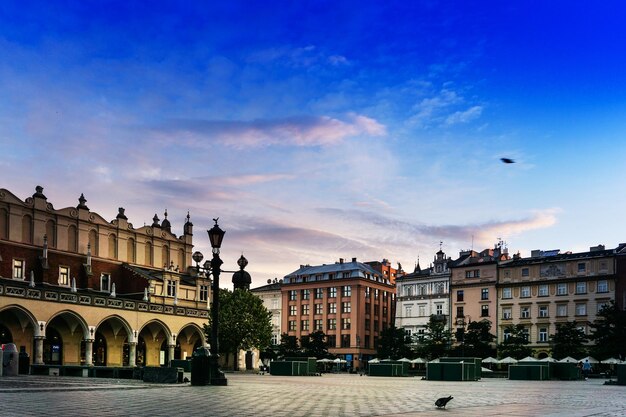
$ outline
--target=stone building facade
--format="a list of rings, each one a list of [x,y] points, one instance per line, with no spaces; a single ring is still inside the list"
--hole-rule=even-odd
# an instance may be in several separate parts
[[[193,227],[188,214],[182,236],[174,235],[166,213],[162,223],[155,214],[152,225],[134,228],[121,207],[115,219],[108,221],[87,207],[85,198],[81,194],[78,206],[56,209],[47,199],[41,186],[32,196],[23,201],[6,189],[0,189],[0,334],[2,343],[13,342],[31,356],[33,364],[104,366],[166,365],[171,359],[183,359],[191,354],[195,347],[205,343],[203,327],[209,317],[210,280],[191,266]]]

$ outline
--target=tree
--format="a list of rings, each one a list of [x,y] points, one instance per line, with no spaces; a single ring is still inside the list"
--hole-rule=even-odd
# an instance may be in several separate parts
[[[532,349],[528,346],[529,342],[528,338],[528,334],[524,325],[519,324],[517,325],[509,325],[504,330],[505,337],[503,342],[498,347],[498,353],[500,357],[505,357],[510,356],[516,359],[521,359],[532,354]]]
[[[606,359],[612,357],[617,357],[622,360],[626,359],[626,311],[618,309],[614,302],[612,301],[603,307],[598,314],[598,317],[592,325],[591,323],[592,331],[591,339],[596,343],[592,349],[593,355],[600,359]]]
[[[439,316],[431,315],[427,327],[426,325],[424,339],[420,348],[424,355],[431,359],[432,359],[444,356],[449,352],[451,343],[452,335],[450,331],[446,329],[446,321],[438,318]]]
[[[495,354],[495,349],[491,346],[496,336],[490,333],[491,327],[491,322],[487,320],[483,320],[479,321],[473,321],[468,324],[467,332],[465,332],[463,342],[463,356],[484,358]]]
[[[563,323],[557,324],[555,334],[551,336],[550,341],[552,348],[552,357],[556,359],[562,359],[568,356],[579,358],[586,356],[587,352],[585,345],[587,343],[588,339],[583,331],[577,327],[577,322],[567,322]]]
[[[302,350],[302,354],[307,357],[315,357],[319,359],[326,358],[330,356],[328,350],[328,344],[327,340],[326,335],[323,331],[316,331],[300,338],[300,343]]]
[[[411,347],[412,339],[403,328],[398,328],[392,325],[392,326],[385,329],[381,332],[377,348],[377,356],[380,358],[386,358],[399,359],[403,357],[412,356],[413,353]]]
[[[295,336],[291,336],[286,333],[282,333],[280,343],[278,346],[278,356],[283,358],[288,357],[301,356],[301,351],[298,345],[298,340]]]
[[[272,334],[271,313],[267,310],[258,296],[246,290],[238,289],[233,292],[226,289],[219,289],[219,296],[220,309],[218,321],[219,331],[219,343],[220,353],[226,354],[226,365],[231,352],[234,356],[234,367],[237,367],[237,354],[240,349],[246,350],[255,349],[262,350],[271,345]],[[210,338],[212,322],[210,318],[209,323],[205,328],[205,332]]]

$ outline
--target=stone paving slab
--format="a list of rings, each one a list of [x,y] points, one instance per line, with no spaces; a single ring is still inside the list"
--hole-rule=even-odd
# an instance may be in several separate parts
[[[392,378],[326,374],[321,377],[288,377],[246,374],[227,374],[229,385],[225,387],[193,387],[188,384],[165,385],[144,383],[140,381],[72,377],[26,376],[0,378],[0,416],[209,416],[213,417],[240,416],[296,417],[349,416],[375,417],[448,416],[484,417],[497,416],[562,416],[575,417],[598,416],[626,416],[626,386],[603,386],[604,380],[572,381],[511,381],[500,379],[486,379],[475,382],[424,381],[419,378]],[[454,395],[446,410],[435,409],[434,402],[438,397]]]

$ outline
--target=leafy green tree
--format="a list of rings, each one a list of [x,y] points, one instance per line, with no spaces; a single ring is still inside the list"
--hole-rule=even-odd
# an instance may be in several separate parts
[[[626,310],[619,310],[613,301],[603,307],[599,313],[595,322],[591,324],[592,330],[591,339],[595,342],[595,346],[591,349],[594,356],[600,359],[606,359],[612,357],[617,357],[623,360],[626,359]]]
[[[431,315],[428,324],[425,329],[424,339],[420,347],[422,354],[430,359],[446,356],[450,350],[451,346],[452,335],[450,331],[446,329],[446,321],[440,319],[435,315]]]
[[[412,356],[413,352],[411,348],[412,340],[411,338],[404,329],[392,326],[382,330],[377,347],[377,356],[380,358],[387,358],[398,359],[405,357]]]
[[[492,344],[495,339],[495,335],[491,334],[491,322],[487,320],[483,320],[479,321],[473,321],[468,324],[468,328],[464,335],[463,346],[463,356],[484,358],[495,354],[495,350]]]
[[[218,321],[219,331],[219,353],[226,355],[226,365],[228,365],[229,354],[232,353],[236,359],[239,350],[257,349],[262,350],[270,346],[272,333],[271,314],[265,307],[261,299],[254,294],[246,290],[238,289],[233,292],[226,289],[220,289],[219,294],[220,309]],[[205,326],[205,332],[210,340],[212,322],[210,317],[209,324]],[[233,367],[237,367],[237,362],[235,358]]]
[[[309,357],[315,357],[319,359],[326,358],[331,356],[328,351],[328,345],[327,338],[325,333],[321,331],[316,331],[300,338],[300,343],[302,350],[303,355]]]
[[[507,326],[504,330],[506,336],[507,335],[502,343],[498,345],[498,355],[501,357],[505,357],[510,356],[516,359],[521,359],[532,354],[532,349],[527,345],[529,344],[528,335],[524,326],[520,324],[516,325]]]
[[[588,339],[583,331],[577,328],[577,322],[567,322],[563,323],[557,324],[555,334],[551,336],[550,341],[552,349],[552,357],[558,360],[570,356],[577,358],[581,358],[587,355],[587,350],[585,345],[588,341]]]
[[[280,343],[277,350],[278,352],[278,356],[283,358],[288,357],[294,357],[301,356],[301,351],[298,344],[298,340],[295,336],[291,336],[286,333],[282,333]]]

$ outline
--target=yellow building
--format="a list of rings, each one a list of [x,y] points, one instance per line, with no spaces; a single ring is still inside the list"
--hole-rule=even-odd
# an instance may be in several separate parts
[[[182,236],[173,235],[166,211],[162,224],[155,214],[152,225],[134,228],[121,207],[115,220],[108,221],[87,207],[85,198],[81,194],[78,206],[58,209],[48,202],[40,186],[35,193],[24,201],[5,189],[0,189],[0,343],[13,343],[30,355],[33,364],[123,367],[167,365],[171,359],[183,359],[190,355],[195,347],[206,343],[203,328],[209,317],[210,279],[197,271],[191,264],[193,227],[188,213]]]

